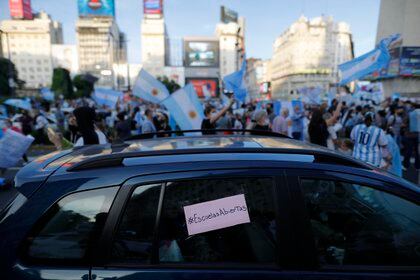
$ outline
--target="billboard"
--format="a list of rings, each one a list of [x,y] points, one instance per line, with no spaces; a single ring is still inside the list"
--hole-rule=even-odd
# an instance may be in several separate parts
[[[12,18],[21,19],[31,19],[33,18],[31,6],[31,1],[29,0],[9,0],[9,4],[10,14]]]
[[[184,67],[219,67],[219,41],[190,41],[186,40],[184,43],[185,63]]]
[[[114,0],[78,0],[78,8],[79,16],[82,17],[105,16],[103,17],[114,17],[115,15],[115,7]]]
[[[163,13],[163,0],[143,0],[143,11],[145,15],[162,15]]]
[[[225,7],[226,6],[221,6],[221,22],[225,23],[234,22],[238,22],[238,13],[232,10]]]
[[[187,78],[186,80],[186,84],[191,83],[193,86],[199,98],[208,98],[215,97],[217,96],[218,88],[218,79],[216,78],[202,78],[204,79],[196,78]]]
[[[400,67],[400,75],[403,76],[420,76],[420,47],[403,47],[401,52]]]

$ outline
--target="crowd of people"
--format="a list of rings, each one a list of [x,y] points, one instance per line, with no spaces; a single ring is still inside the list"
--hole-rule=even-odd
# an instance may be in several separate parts
[[[401,176],[402,169],[409,168],[413,156],[415,169],[420,169],[420,163],[418,147],[419,141],[418,121],[420,106],[413,101],[389,98],[378,104],[371,102],[352,102],[339,98],[318,105],[311,105],[298,102],[291,106],[284,106],[276,115],[273,103],[267,102],[261,104],[254,102],[240,105],[231,98],[224,103],[219,99],[209,100],[203,103],[204,118],[201,126],[202,134],[241,134],[240,130],[250,130],[246,133],[262,135],[269,131],[286,135],[294,139],[323,146],[329,149],[338,151],[394,173]],[[179,129],[170,117],[170,113],[159,105],[145,102],[133,96],[129,102],[117,102],[115,108],[98,107],[91,99],[61,100],[50,102],[35,100],[31,101],[32,110],[12,109],[4,120],[3,130],[10,129],[26,135],[34,135],[36,145],[52,143],[60,149],[76,146],[124,141],[134,135],[143,134],[143,138],[172,136],[164,133]],[[399,155],[402,151],[403,159]]]

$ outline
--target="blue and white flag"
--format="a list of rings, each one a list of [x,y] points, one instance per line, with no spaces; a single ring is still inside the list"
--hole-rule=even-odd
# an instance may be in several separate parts
[[[273,110],[276,116],[280,115],[282,106],[281,101],[277,100],[273,102]]]
[[[29,100],[15,99],[8,99],[3,103],[6,105],[12,106],[15,107],[26,110],[31,110],[32,108],[32,106]]]
[[[225,90],[231,91],[234,92],[235,98],[244,103],[247,96],[246,83],[245,85],[246,64],[246,60],[244,57],[242,64],[241,69],[238,71],[232,73],[224,77],[223,82],[224,80],[224,86]]]
[[[187,130],[200,129],[204,115],[203,108],[192,85],[190,83],[184,87],[171,94],[168,98],[163,101],[162,103],[167,109],[172,118],[176,121],[181,130]]]
[[[142,68],[138,75],[133,88],[133,94],[147,101],[154,103],[159,103],[169,97],[169,92],[164,84],[159,81]]]
[[[396,43],[402,39],[401,35],[399,34],[393,34],[383,39],[379,42],[378,46],[382,46],[386,48],[388,48],[392,45]]]
[[[110,108],[115,108],[116,105],[118,101],[123,99],[123,94],[122,92],[104,88],[95,88],[95,90],[93,94],[92,93],[92,98],[98,105],[102,106],[106,106]]]
[[[41,91],[41,95],[44,100],[50,101],[54,101],[54,96],[55,98],[54,92],[47,88],[41,88],[40,93]]]
[[[350,82],[361,78],[375,71],[387,66],[390,60],[390,56],[387,49],[383,46],[379,46],[379,47],[363,55],[345,63],[338,65],[339,69],[341,72],[342,78],[339,85],[344,85]]]

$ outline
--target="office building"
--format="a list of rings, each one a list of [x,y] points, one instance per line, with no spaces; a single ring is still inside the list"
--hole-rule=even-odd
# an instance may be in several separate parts
[[[0,28],[2,31],[1,35],[3,55],[10,58],[15,65],[19,73],[19,78],[26,82],[25,86],[29,88],[36,88],[50,85],[52,80],[53,67],[52,48],[52,44],[62,44],[63,40],[61,23],[52,20],[50,16],[44,12],[40,12],[31,19],[20,19],[2,20]]]
[[[420,1],[416,0],[381,0],[379,18],[377,30],[376,43],[378,44],[380,40],[393,34],[401,34],[402,40],[395,46],[390,48],[391,61],[386,71],[378,74],[377,79],[382,82],[384,92],[385,96],[391,96],[395,93],[399,93],[401,96],[410,97],[420,97],[420,34],[419,30],[420,22]]]
[[[141,56],[142,60],[143,68],[150,73],[155,76],[162,76],[164,72],[166,54],[165,56],[167,37],[167,33],[164,18],[152,18],[146,17],[142,19],[141,30]]]
[[[118,59],[121,52],[120,49],[120,33],[117,25],[113,17],[80,17],[76,23],[77,39],[77,47],[79,58],[79,68],[82,73],[89,73],[99,78],[97,85],[110,88],[115,86],[116,74],[114,70],[114,64],[118,64]]]
[[[273,45],[273,55],[271,61],[271,79],[272,97],[276,99],[290,99],[295,98],[298,93],[300,88],[307,87],[321,87],[326,93],[330,86],[336,85],[339,80],[338,65],[353,58],[353,48],[352,37],[349,25],[343,22],[334,22],[332,17],[317,17],[310,20],[302,16],[276,39]]]
[[[58,44],[53,44],[52,47],[52,54],[53,68],[63,68],[68,70],[72,76],[76,75],[79,71],[78,60],[78,56],[77,49],[76,45]]]
[[[242,59],[245,52],[245,43],[244,39],[245,29],[245,19],[241,17],[235,21],[231,21],[227,23],[223,22],[218,23],[216,27],[216,35],[219,39],[220,61],[220,76],[223,77],[236,71],[241,67]]]

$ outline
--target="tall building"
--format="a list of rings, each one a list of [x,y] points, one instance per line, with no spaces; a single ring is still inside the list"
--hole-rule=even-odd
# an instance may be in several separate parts
[[[78,60],[78,56],[77,49],[76,45],[57,44],[53,44],[52,47],[52,53],[53,67],[56,68],[64,68],[68,70],[72,76],[76,75],[79,71]]]
[[[244,39],[245,29],[245,20],[242,16],[235,21],[223,22],[218,23],[216,27],[216,35],[219,39],[220,59],[220,76],[223,77],[236,71],[241,67],[242,59],[245,52],[245,43]]]
[[[61,23],[52,20],[50,16],[44,12],[41,12],[32,19],[14,19],[1,21],[0,29],[2,30],[1,37],[2,42],[8,42],[3,44],[2,49],[5,57],[9,56],[19,72],[19,78],[26,82],[25,86],[29,88],[36,88],[50,85],[52,80],[53,67],[52,48],[52,44],[63,44],[63,39]]]
[[[117,78],[114,70],[114,64],[118,64],[120,34],[118,27],[113,17],[85,17],[83,18],[79,18],[76,24],[77,38],[77,46],[79,57],[79,68],[82,73],[90,73],[99,78],[97,85],[105,87],[114,87],[114,80]]]
[[[399,93],[403,96],[410,97],[420,97],[420,33],[418,29],[420,25],[420,1],[416,0],[381,0],[380,8],[380,12],[377,30],[376,43],[378,44],[380,40],[390,35],[398,33],[401,34],[402,40],[401,44],[390,51],[392,58],[387,73],[378,77],[382,83],[385,95],[390,96],[394,93]]]
[[[339,79],[337,65],[354,58],[352,38],[349,25],[343,22],[334,22],[332,17],[317,17],[310,20],[302,16],[276,39],[273,46],[273,55],[271,61],[271,79],[272,97],[276,99],[288,99],[293,98],[300,88],[307,87],[320,87],[327,91],[331,85],[337,84]]]
[[[164,18],[152,18],[145,16],[142,21],[141,28],[141,55],[143,67],[144,69],[153,75],[158,76],[162,76],[164,72],[165,62],[165,56],[167,37],[167,33]]]
[[[245,78],[248,94],[251,99],[269,99],[271,96],[268,94],[270,93],[269,88],[270,84],[269,71],[269,60],[265,60],[252,58],[248,58],[247,61],[247,69],[246,73]]]

